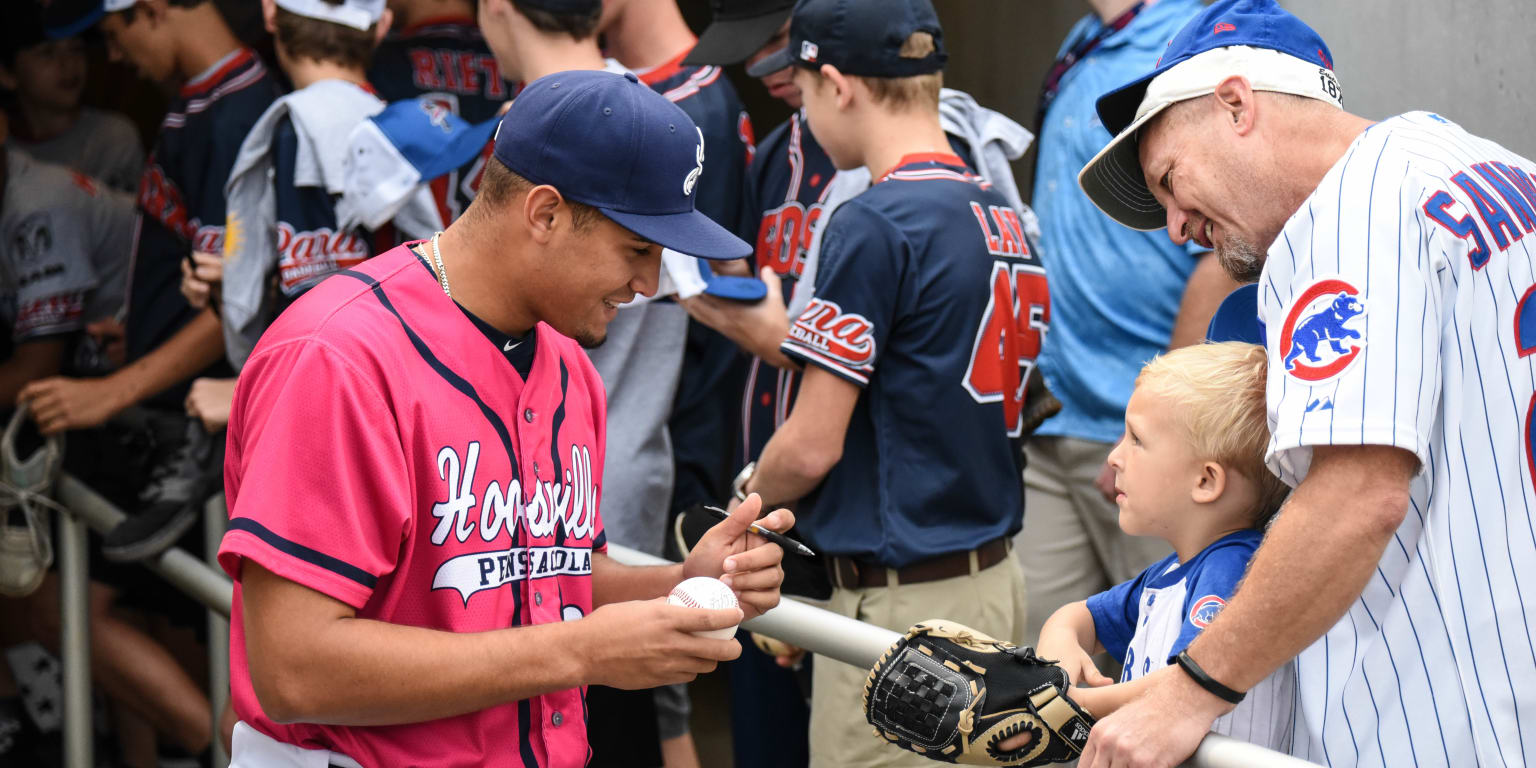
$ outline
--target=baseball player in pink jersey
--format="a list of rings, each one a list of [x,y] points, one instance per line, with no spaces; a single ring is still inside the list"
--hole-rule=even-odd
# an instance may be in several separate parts
[[[230,422],[226,480],[232,522],[218,557],[236,583],[231,644],[235,765],[583,766],[587,760],[585,685],[640,688],[685,681],[740,653],[737,641],[696,637],[691,632],[732,626],[777,604],[782,552],[746,531],[761,506],[755,500],[715,527],[681,565],[631,569],[608,560],[601,513],[606,420],[603,384],[581,347],[601,344],[620,303],[656,291],[662,247],[712,258],[744,258],[751,248],[694,210],[700,135],[687,115],[630,75],[585,71],[553,74],[530,83],[505,117],[477,200],[445,233],[397,248],[325,280],[291,306],[258,343],[239,380]],[[738,593],[741,611],[671,607],[661,598],[684,577],[719,576]],[[788,529],[794,517],[781,509],[761,521],[774,530]]]

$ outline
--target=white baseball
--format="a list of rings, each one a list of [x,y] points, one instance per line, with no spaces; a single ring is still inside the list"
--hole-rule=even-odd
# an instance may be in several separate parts
[[[715,609],[738,608],[739,604],[732,590],[720,580],[709,577],[693,577],[683,581],[673,588],[668,597],[668,604],[689,607]],[[718,639],[729,639],[734,637],[737,627],[734,625],[727,628],[694,632],[696,636]]]

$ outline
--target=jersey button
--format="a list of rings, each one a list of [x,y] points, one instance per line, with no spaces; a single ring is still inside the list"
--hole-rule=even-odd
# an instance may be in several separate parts
[[[534,413],[532,409],[528,407],[523,413],[524,418],[526,422],[531,423],[534,421]]]
[[[551,715],[551,721],[554,727],[560,727],[563,722],[563,716],[561,712],[557,711]]]
[[[534,595],[534,601],[536,605],[541,606],[542,604],[542,593],[537,591]]]

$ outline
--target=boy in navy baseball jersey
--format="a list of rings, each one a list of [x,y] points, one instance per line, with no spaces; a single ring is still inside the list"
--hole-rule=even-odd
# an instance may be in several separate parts
[[[941,25],[927,0],[801,0],[792,14],[788,47],[758,63],[760,72],[792,66],[811,129],[838,169],[867,168],[875,184],[837,209],[825,225],[815,297],[793,322],[781,351],[805,367],[795,407],[739,485],[779,501],[800,500],[804,534],[832,561],[835,585],[829,609],[895,630],[943,613],[1002,637],[1017,637],[1024,618],[1023,578],[1008,542],[1020,526],[1022,503],[1017,444],[1023,376],[1037,353],[1045,302],[1044,274],[1015,207],[953,152],[940,122],[938,104],[945,55]],[[844,665],[820,664],[814,670],[811,728],[811,766],[927,764],[925,760],[873,739],[857,706],[866,674]]]
[[[133,242],[125,321],[127,365],[100,379],[52,377],[31,383],[20,394],[46,434],[98,426],[130,407],[143,404],[148,417],[144,431],[152,447],[147,482],[135,513],[104,539],[103,550],[110,557],[131,561],[153,556],[175,541],[197,518],[196,479],[204,474],[183,404],[190,381],[200,373],[226,372],[219,321],[212,312],[190,306],[178,292],[181,266],[195,251],[218,252],[224,247],[226,210],[224,187],[242,139],[277,94],[273,78],[254,52],[240,44],[210,0],[58,0],[45,11],[50,36],[71,36],[99,22],[114,60],[126,60],[148,81],[181,83],[163,121],[138,187],[139,220]]]
[[[1155,674],[1180,674],[1170,664],[1233,596],[1268,522],[1284,499],[1288,488],[1263,465],[1268,436],[1265,407],[1266,360],[1263,346],[1227,341],[1186,347],[1156,357],[1143,368],[1126,411],[1124,435],[1107,460],[1114,471],[1120,526],[1129,535],[1161,538],[1176,551],[1128,581],[1057,610],[1043,626],[1036,652],[1060,663],[1080,686],[1071,696],[1100,718],[1117,709],[1145,688],[1144,679]],[[1288,749],[1294,670],[1288,664],[1255,688],[1237,708],[1216,722],[1213,731],[1282,751]],[[1119,684],[1111,684],[1089,658],[1101,649],[1123,663]]]

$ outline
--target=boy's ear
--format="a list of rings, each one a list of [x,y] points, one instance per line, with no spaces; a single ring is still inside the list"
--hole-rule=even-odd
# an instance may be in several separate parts
[[[276,33],[275,17],[276,9],[275,0],[261,0],[261,5],[265,31],[272,35]]]
[[[392,26],[393,18],[392,10],[387,7],[383,11],[380,18],[376,24],[374,47],[376,48],[388,34]]]
[[[1211,461],[1207,461],[1202,463],[1196,484],[1191,493],[1192,500],[1197,503],[1206,504],[1216,501],[1223,493],[1227,482],[1226,471],[1221,464]]]
[[[554,187],[547,185],[539,185],[530,190],[524,198],[522,207],[526,225],[530,232],[533,240],[541,244],[548,243],[554,236],[556,216],[564,201],[562,196]]]
[[[847,109],[853,100],[853,79],[843,74],[834,66],[830,64],[823,64],[820,70],[821,74],[835,90],[835,104],[840,109]]]

